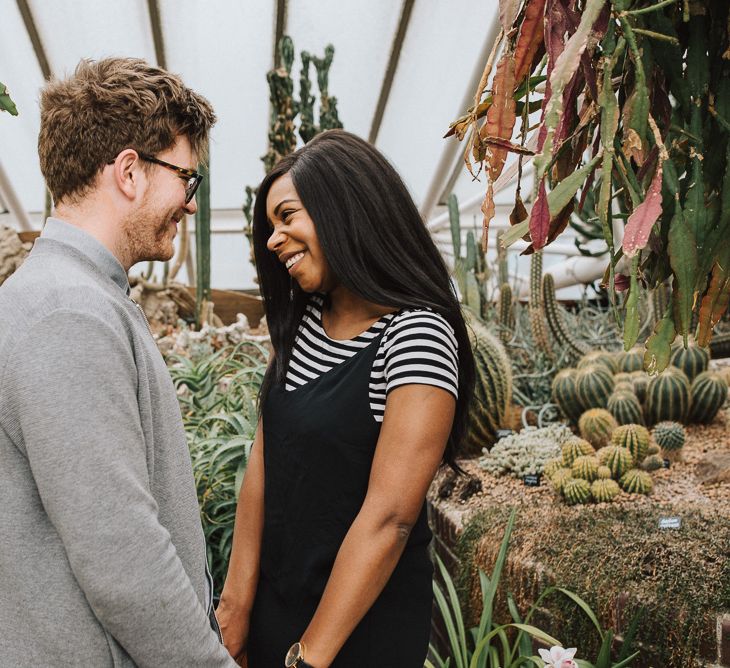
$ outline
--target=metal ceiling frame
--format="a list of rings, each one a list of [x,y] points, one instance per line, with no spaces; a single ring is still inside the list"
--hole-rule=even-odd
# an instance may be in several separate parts
[[[158,66],[167,70],[166,60],[166,56],[159,4],[158,0],[147,0],[150,23],[157,63]]]

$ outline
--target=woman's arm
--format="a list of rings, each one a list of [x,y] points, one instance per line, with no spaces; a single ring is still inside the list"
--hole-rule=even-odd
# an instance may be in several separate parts
[[[383,422],[374,457],[367,494],[362,507],[341,545],[331,574],[317,610],[301,639],[306,648],[305,660],[315,668],[326,668],[332,662],[347,639],[386,585],[404,549],[411,529],[417,520],[429,486],[439,466],[452,425],[455,408],[455,398],[445,390],[432,386],[412,384],[396,388],[388,394]]]
[[[264,488],[263,427],[260,419],[256,432],[252,449],[240,492],[236,514],[232,551],[225,583],[216,613],[221,629],[225,646],[234,658],[239,659],[244,652],[248,639],[249,620],[255,597],[258,580],[264,516]]]

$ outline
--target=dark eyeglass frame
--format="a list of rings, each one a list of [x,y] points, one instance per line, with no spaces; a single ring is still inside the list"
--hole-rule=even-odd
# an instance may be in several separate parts
[[[191,201],[203,179],[203,175],[193,170],[177,166],[144,153],[138,152],[138,156],[145,161],[160,165],[175,172],[179,177],[187,182],[185,193],[185,203],[187,204]]]

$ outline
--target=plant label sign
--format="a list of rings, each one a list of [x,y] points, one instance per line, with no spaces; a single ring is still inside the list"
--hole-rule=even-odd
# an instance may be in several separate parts
[[[529,474],[524,476],[523,481],[526,486],[534,487],[539,486],[540,482],[541,476],[540,474]]]
[[[659,529],[677,529],[681,528],[681,518],[674,516],[672,517],[664,517],[659,519]]]
[[[664,458],[663,461],[663,467],[667,469],[670,468],[671,463],[669,459],[668,458]]]

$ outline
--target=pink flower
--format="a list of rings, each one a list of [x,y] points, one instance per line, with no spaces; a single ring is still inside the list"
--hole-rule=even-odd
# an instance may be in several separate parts
[[[578,649],[572,648],[565,649],[559,646],[554,646],[548,651],[544,649],[538,649],[540,656],[545,663],[545,668],[576,668],[577,664],[572,660]]]

